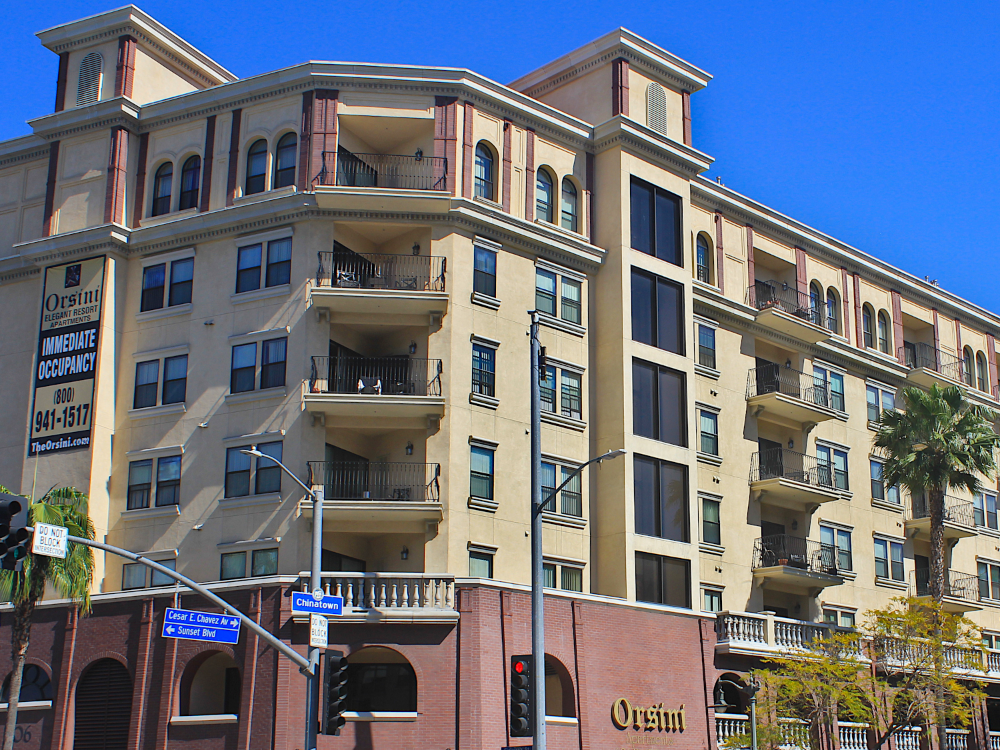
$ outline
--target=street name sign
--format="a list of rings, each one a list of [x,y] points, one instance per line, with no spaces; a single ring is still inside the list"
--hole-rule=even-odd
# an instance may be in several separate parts
[[[35,523],[34,528],[31,553],[65,559],[67,554],[68,529],[64,527],[41,523]]]
[[[310,614],[310,647],[326,649],[328,646],[328,626],[329,622],[326,615]]]
[[[313,593],[303,592],[292,592],[291,608],[293,613],[332,615],[342,615],[343,597],[324,595],[317,600]]]
[[[206,641],[215,643],[234,644],[239,642],[241,619],[232,615],[211,613],[173,608],[167,608],[165,616],[162,636],[171,638]]]

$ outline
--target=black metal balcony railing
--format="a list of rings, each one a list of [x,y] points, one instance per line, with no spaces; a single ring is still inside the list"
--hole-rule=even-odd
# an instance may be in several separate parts
[[[970,501],[963,501],[950,496],[945,496],[944,521],[969,527],[975,526],[975,510],[974,503]],[[930,517],[929,501],[923,496],[912,497],[911,506],[907,512],[907,520],[918,520]]]
[[[844,410],[844,394],[832,391],[830,382],[818,382],[811,376],[799,371],[773,363],[748,370],[746,398],[750,398],[771,393],[779,393],[812,404],[841,411]]]
[[[979,600],[979,580],[976,575],[957,572],[946,569],[943,596],[961,599],[966,601],[975,602]],[[930,576],[930,569],[921,568],[911,571],[911,595],[921,597],[931,595]]]
[[[314,180],[315,184],[355,187],[371,187],[422,190],[447,190],[447,158],[426,156],[419,153],[414,155],[349,153],[323,152],[323,168]]]
[[[445,291],[446,258],[438,256],[345,253],[333,251],[320,251],[318,255],[317,286],[324,287],[426,291]]]
[[[822,300],[815,304],[809,294],[803,293],[783,282],[757,280],[754,285],[748,288],[748,304],[758,310],[776,309],[795,316],[819,326],[826,327],[826,314]]]
[[[843,490],[849,489],[847,470],[835,468],[833,464],[810,455],[800,453],[784,448],[772,448],[756,452],[752,456],[750,476],[750,482],[778,478],[782,478],[818,487]]]
[[[783,534],[757,538],[754,549],[753,569],[781,566],[788,566],[812,572],[838,575],[837,550],[833,545],[827,545],[788,535]]]
[[[354,500],[435,502],[440,499],[439,479],[441,466],[435,463],[338,461],[340,462],[309,462],[310,485],[322,485],[325,489],[325,499],[335,501]]]
[[[311,361],[310,392],[319,393],[430,396],[441,396],[441,385],[442,361],[438,359],[416,359],[403,356],[374,358],[314,356]]]
[[[909,369],[925,368],[938,372],[943,376],[956,381],[962,382],[962,362],[956,355],[945,352],[925,343],[904,342],[897,352],[901,362]]]

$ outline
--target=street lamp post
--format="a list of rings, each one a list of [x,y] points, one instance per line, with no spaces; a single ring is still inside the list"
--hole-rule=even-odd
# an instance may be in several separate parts
[[[733,687],[742,695],[749,699],[750,710],[751,750],[758,750],[757,739],[756,712],[756,695],[760,688],[760,683],[751,675],[748,685],[744,686],[730,680],[720,679],[716,683],[720,685],[715,696],[716,702],[713,706],[714,710],[719,711],[727,708],[721,684],[725,683]]]
[[[321,570],[324,487],[314,491],[304,483],[280,461],[261,452],[254,444],[250,449],[241,449],[240,453],[260,459],[265,458],[275,463],[303,489],[312,500],[313,508],[310,591],[322,588]],[[307,698],[305,716],[305,750],[316,750],[319,716],[319,671],[320,649],[310,646],[309,653],[310,673],[306,673],[307,681]]]

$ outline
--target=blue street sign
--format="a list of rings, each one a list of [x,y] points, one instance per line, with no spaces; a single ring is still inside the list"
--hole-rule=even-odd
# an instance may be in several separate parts
[[[241,618],[231,615],[194,611],[182,609],[167,608],[162,633],[162,637],[206,641],[218,643],[235,644],[239,641]]]
[[[291,605],[293,613],[301,613],[335,615],[342,615],[343,598],[339,596],[331,596],[327,595],[317,600],[312,594],[304,592],[293,592]]]

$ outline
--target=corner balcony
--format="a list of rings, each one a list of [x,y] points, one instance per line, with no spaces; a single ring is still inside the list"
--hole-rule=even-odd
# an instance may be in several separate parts
[[[813,595],[823,588],[839,585],[845,581],[838,569],[838,552],[835,547],[788,535],[782,534],[758,538],[755,542],[752,567],[753,575],[761,586],[773,590],[794,593],[806,592]]]
[[[814,640],[828,636],[832,632],[847,630],[830,624],[781,618],[770,614],[724,611],[716,614],[717,653],[757,656],[766,656],[804,649]]]
[[[908,370],[907,379],[911,384],[926,388],[936,383],[941,387],[962,383],[962,362],[956,355],[936,349],[932,346],[924,343],[905,342],[898,350],[898,357]]]
[[[976,575],[946,570],[942,606],[945,611],[956,613],[965,613],[982,609],[979,599],[979,580]],[[925,569],[921,569],[910,572],[910,597],[931,601],[930,571]]]
[[[816,383],[813,377],[799,371],[773,364],[769,364],[749,370],[747,382],[746,401],[758,418],[799,429],[835,418],[847,418],[844,409],[844,394],[832,391],[829,382]]]
[[[977,535],[975,520],[974,504],[969,501],[963,501],[946,495],[943,526],[945,539],[959,539]],[[929,540],[931,522],[929,505],[924,497],[914,497],[906,511],[905,528],[908,536],[913,536],[918,539]]]
[[[422,573],[384,572],[363,573],[357,572],[324,572],[322,574],[322,588],[327,595],[341,596],[344,600],[343,615],[331,619],[334,623],[452,624],[458,621],[459,614],[455,606],[455,576]],[[304,571],[299,574],[302,592],[308,590],[310,572]],[[308,623],[310,615],[294,614],[292,620],[298,623]]]
[[[319,311],[325,311],[339,323],[373,325],[435,324],[447,310],[448,296],[445,285],[446,258],[435,256],[380,254],[362,254],[350,252],[318,252],[319,261],[315,284],[310,290],[310,302]]]
[[[450,207],[450,186],[448,182],[448,162],[446,158],[427,156],[419,149],[412,155],[381,153],[352,153],[342,149],[338,152],[322,152],[323,167],[313,181],[313,189],[321,208],[334,207],[345,209],[446,213]]]
[[[424,533],[428,525],[440,522],[442,515],[439,480],[441,465],[410,462],[379,462],[341,461],[337,462],[309,462],[310,486],[324,489],[323,517],[325,523],[335,524],[338,531],[371,533],[374,528],[381,533]],[[303,515],[312,516],[312,501],[303,501],[301,508]]]
[[[748,304],[758,311],[756,315],[757,322],[771,329],[806,343],[813,344],[830,339],[833,333],[826,325],[826,317],[822,301],[815,307],[809,295],[799,292],[785,283],[774,281],[756,281],[754,286],[749,287],[747,294]]]
[[[303,397],[305,409],[328,426],[343,426],[359,429],[380,430],[425,428],[441,419],[445,405],[441,387],[442,363],[440,359],[417,359],[404,356],[372,358],[312,356],[310,378],[306,385]]]
[[[756,452],[752,456],[749,482],[751,491],[760,502],[796,510],[806,509],[839,499],[848,489],[848,479],[846,471],[836,468],[832,465],[815,457],[783,448],[773,448]]]

